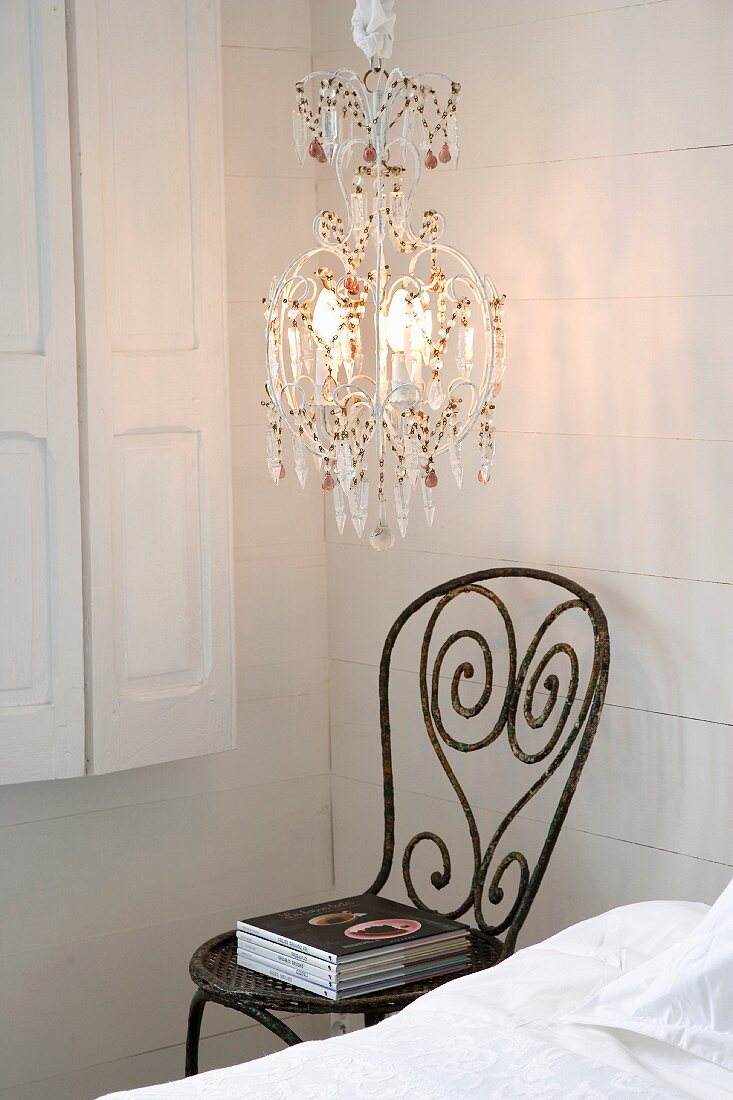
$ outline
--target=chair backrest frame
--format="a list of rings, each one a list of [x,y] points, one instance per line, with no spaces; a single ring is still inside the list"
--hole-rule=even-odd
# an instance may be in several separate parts
[[[385,823],[382,867],[368,892],[379,893],[392,871],[395,853],[395,798],[389,694],[392,653],[404,625],[427,604],[437,600],[421,644],[420,690],[422,714],[433,748],[460,801],[468,826],[473,847],[474,867],[470,890],[460,905],[444,915],[457,919],[472,909],[479,930],[495,938],[506,932],[501,957],[511,954],[550,860],[595,735],[605,696],[610,660],[610,641],[606,617],[594,595],[570,579],[548,571],[517,567],[501,567],[467,574],[430,589],[407,606],[390,629],[383,648],[379,674],[379,688]],[[579,661],[572,646],[566,642],[554,643],[535,665],[539,646],[548,628],[571,607],[584,610],[593,628],[593,661],[580,711],[567,737],[541,775],[505,815],[486,850],[482,851],[473,811],[443,751],[443,744],[467,753],[488,746],[506,730],[514,757],[532,765],[547,758],[559,743],[577,693]],[[451,690],[452,709],[469,719],[478,715],[487,703],[492,691],[492,661],[489,643],[476,629],[457,630],[442,644],[433,667],[432,684],[428,685],[427,666],[432,634],[439,614],[456,596],[469,591],[490,599],[504,619],[510,652],[509,682],[499,718],[490,733],[479,742],[465,743],[452,739],[443,726],[438,699],[438,679],[444,655],[457,640],[470,637],[482,649],[487,683],[477,703],[470,707],[462,706],[459,695],[460,679],[473,676],[473,666],[465,661],[454,673]],[[510,850],[493,870],[492,864],[499,842],[514,818],[553,774],[577,743],[577,751],[533,871],[523,853]],[[558,603],[539,626],[518,669],[513,621],[504,601],[485,583],[502,578],[518,578],[549,582],[572,596]],[[570,661],[571,677],[556,728],[542,749],[529,755],[518,745],[515,723],[517,708],[524,693],[524,717],[533,729],[540,729],[553,713],[560,697],[558,677],[550,673],[543,683],[549,698],[538,716],[531,705],[538,682],[554,654],[564,652]],[[409,871],[414,847],[426,840],[434,844],[442,856],[443,870],[433,872],[430,881],[438,891],[451,880],[451,858],[446,842],[434,832],[419,832],[406,844],[402,858],[403,877],[409,898],[417,908],[437,911],[418,896]],[[520,873],[516,899],[504,919],[493,926],[483,917],[483,894],[489,871],[494,873],[487,892],[490,903],[498,904],[503,900],[502,875],[515,863]],[[535,670],[524,688],[532,664]]]

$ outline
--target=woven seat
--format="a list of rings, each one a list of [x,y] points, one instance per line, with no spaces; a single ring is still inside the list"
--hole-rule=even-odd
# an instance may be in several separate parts
[[[473,854],[472,877],[461,904],[447,911],[436,904],[454,874],[448,843],[436,832],[420,830],[401,845],[403,885],[414,907],[454,918],[472,919],[470,972],[482,971],[511,955],[544,874],[593,741],[604,700],[610,658],[607,622],[595,596],[571,580],[545,571],[508,567],[475,572],[438,586],[411,603],[396,620],[385,641],[379,672],[380,715],[384,790],[384,839],[382,865],[368,892],[377,895],[385,888],[395,865],[395,803],[400,789],[393,776],[390,676],[393,651],[405,625],[414,617],[429,615],[420,652],[419,694],[426,740],[412,734],[417,747],[430,745],[453,788],[468,826]],[[274,1013],[363,1013],[368,1027],[458,975],[446,975],[336,1002],[236,965],[236,933],[226,932],[204,943],[191,958],[190,975],[198,988],[191,1003],[186,1050],[186,1076],[198,1073],[198,1045],[204,1005],[211,1000],[252,1017],[291,1046],[302,1040]],[[475,764],[475,753],[502,744],[520,770],[526,768],[529,783],[488,838],[482,836],[469,798],[448,761],[451,752]],[[560,789],[546,836],[537,856],[529,857],[508,839],[511,829],[531,800],[551,782],[557,772]],[[551,601],[522,657],[505,590],[517,591],[535,607],[539,587]],[[418,847],[437,854],[442,865],[428,876],[435,895],[427,900],[415,880],[414,853]],[[466,683],[475,677],[475,659],[465,657],[465,645],[477,645],[483,677],[478,698],[471,704],[461,696]],[[498,622],[507,661],[501,689],[494,682],[495,662],[489,638],[496,634]],[[447,718],[467,723],[478,718],[478,735],[471,740],[449,733]],[[436,637],[440,617],[446,611],[453,630],[440,647]],[[446,673],[450,652],[463,655],[451,679]],[[457,613],[462,624],[464,601],[476,601],[465,626],[456,627]],[[556,636],[571,618],[574,643]],[[492,724],[488,717],[493,694],[501,703]],[[448,683],[451,705],[440,699]],[[493,616],[492,635],[481,623]]]
[[[281,1012],[331,1013],[335,1011],[352,1013],[393,1012],[456,976],[451,974],[368,995],[333,1001],[236,965],[237,947],[234,931],[213,937],[199,948],[191,959],[190,974],[195,983],[214,1001],[232,1007],[251,1004]],[[500,941],[475,932],[471,936],[471,966],[463,974],[485,969],[496,962],[503,946]]]

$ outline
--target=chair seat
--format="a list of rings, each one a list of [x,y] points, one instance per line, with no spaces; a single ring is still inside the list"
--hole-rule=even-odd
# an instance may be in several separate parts
[[[489,968],[498,962],[503,945],[498,939],[471,931],[471,964],[465,971],[436,977],[404,986],[335,1001],[308,992],[288,983],[269,978],[237,965],[237,945],[235,931],[216,936],[199,947],[192,957],[189,968],[192,979],[211,999],[234,1008],[246,1004],[277,1011],[289,1011],[313,1013],[386,1013],[397,1011],[427,992],[459,976]]]

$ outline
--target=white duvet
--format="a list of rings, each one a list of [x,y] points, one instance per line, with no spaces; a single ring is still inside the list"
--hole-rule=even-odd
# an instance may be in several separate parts
[[[692,903],[654,902],[624,907],[575,926],[537,946],[527,948],[491,971],[456,979],[377,1026],[338,1038],[302,1044],[256,1061],[164,1085],[108,1096],[106,1100],[303,1100],[556,1100],[619,1100],[636,1097],[645,1100],[691,1097],[707,1100],[733,1096],[733,1073],[672,1046],[617,1029],[574,1022],[564,1018],[612,981],[678,942],[697,925],[709,907]]]

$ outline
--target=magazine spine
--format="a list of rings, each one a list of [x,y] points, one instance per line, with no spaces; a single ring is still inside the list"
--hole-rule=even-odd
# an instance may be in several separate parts
[[[277,969],[288,975],[286,980],[292,983],[298,977],[317,985],[333,989],[338,989],[338,981],[336,975],[323,972],[317,972],[295,966],[276,963],[262,955],[248,952],[238,951],[237,956],[238,965],[251,969],[255,969],[257,963]]]
[[[237,938],[238,952],[253,952],[263,957],[274,965],[280,965],[307,970],[314,968],[321,972],[331,974],[336,972],[338,965],[302,952],[281,947],[273,942],[239,934]]]
[[[311,955],[329,962],[336,962],[337,958],[335,954],[313,947],[269,931],[269,930],[251,925],[245,922],[237,921],[237,931],[260,937],[302,954]]]
[[[247,960],[246,968],[284,983],[296,986],[305,990],[332,1000],[336,999],[337,995],[335,990],[304,978],[299,974],[291,974],[258,960]]]

